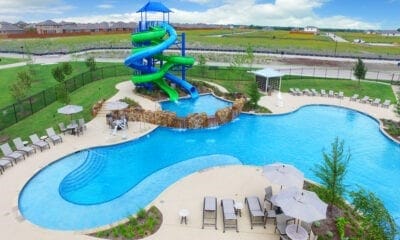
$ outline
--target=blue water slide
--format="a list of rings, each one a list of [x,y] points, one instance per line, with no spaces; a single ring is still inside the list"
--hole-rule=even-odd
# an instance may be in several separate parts
[[[169,36],[166,40],[156,45],[149,47],[144,51],[137,52],[126,58],[124,63],[128,66],[135,69],[142,71],[146,73],[153,73],[158,71],[158,69],[153,67],[149,67],[143,64],[142,59],[150,57],[159,54],[163,51],[167,49],[176,42],[177,38],[177,34],[175,30],[171,25],[165,23],[160,27],[164,27]],[[186,81],[170,73],[166,73],[165,78],[185,90],[190,94],[192,98],[198,98],[198,91],[193,85]]]

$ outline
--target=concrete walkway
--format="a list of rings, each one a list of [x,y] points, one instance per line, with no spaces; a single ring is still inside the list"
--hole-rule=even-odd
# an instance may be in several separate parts
[[[273,223],[268,223],[266,230],[258,225],[251,231],[247,209],[243,209],[242,216],[239,220],[239,234],[229,229],[226,233],[222,233],[221,212],[218,208],[218,230],[211,228],[201,229],[201,213],[203,197],[207,195],[217,196],[219,202],[223,198],[232,198],[237,201],[243,202],[245,196],[256,195],[263,200],[263,188],[269,184],[266,179],[262,176],[260,168],[247,166],[228,166],[203,170],[186,177],[169,187],[156,198],[150,205],[156,205],[163,213],[163,224],[158,232],[146,239],[189,239],[193,240],[214,239],[276,240],[280,238],[274,232]],[[142,136],[155,129],[155,125],[137,122],[129,122],[129,130],[115,135],[111,135],[111,130],[107,127],[105,118],[102,113],[87,124],[87,129],[84,135],[78,137],[70,135],[63,135],[64,142],[41,152],[35,154],[20,162],[15,166],[7,169],[0,179],[2,186],[0,190],[0,215],[1,239],[95,239],[80,232],[57,231],[44,229],[34,225],[22,217],[18,208],[18,200],[19,194],[24,185],[33,175],[52,162],[70,153],[93,146],[115,144]],[[282,105],[277,104],[277,95],[261,97],[260,103],[276,113],[292,111],[305,104],[320,103],[344,106],[359,110],[378,118],[396,118],[392,110],[349,101],[348,99],[341,100],[334,98],[311,97],[282,94]],[[108,101],[116,100],[126,96],[132,98],[141,103],[144,108],[153,110],[159,107],[158,104],[133,94],[133,86],[129,80],[116,86],[120,91]],[[178,210],[185,207],[190,212],[187,225],[180,224]],[[46,194],[46,190],[37,194]]]

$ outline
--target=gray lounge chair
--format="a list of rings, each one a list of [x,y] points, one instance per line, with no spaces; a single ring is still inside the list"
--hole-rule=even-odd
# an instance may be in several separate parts
[[[232,228],[236,229],[236,232],[239,232],[238,228],[237,219],[236,213],[234,207],[234,200],[232,199],[223,199],[221,200],[221,204],[223,215],[223,232],[225,232],[225,229],[228,228]]]
[[[313,87],[311,90],[312,96],[317,96],[318,94],[318,93]]]
[[[343,91],[339,91],[338,95],[336,96],[340,99],[343,99],[344,97],[344,92]]]
[[[334,91],[333,90],[329,90],[328,93],[328,97],[334,97]]]
[[[63,142],[62,137],[59,135],[57,135],[52,127],[46,129],[46,132],[48,136],[53,143],[54,146],[56,143],[60,143]]]
[[[29,154],[34,153],[36,153],[36,149],[30,146],[25,146],[22,141],[20,137],[13,139],[14,144],[17,150],[23,152],[24,154],[29,156]]]
[[[292,88],[289,88],[289,92],[293,95],[297,95],[296,91]]]
[[[350,101],[357,101],[359,96],[358,94],[354,94],[350,99]]]
[[[262,206],[258,197],[255,196],[245,197],[245,203],[247,204],[249,212],[250,217],[251,229],[253,229],[253,225],[262,225],[265,229],[266,227],[266,220],[264,212]]]
[[[369,97],[368,96],[364,96],[361,100],[360,98],[360,102],[363,103],[367,103],[369,101]]]
[[[217,228],[217,200],[215,197],[207,196],[206,196],[203,201],[203,213],[202,228],[203,230],[205,225],[210,226],[214,226],[216,230]]]
[[[50,148],[50,144],[47,142],[43,140],[40,140],[38,136],[36,135],[38,134],[33,134],[29,136],[31,141],[34,146],[39,147],[41,151],[45,148]]]
[[[389,108],[391,101],[386,99],[382,104],[382,107]]]
[[[381,99],[379,98],[375,98],[373,102],[370,104],[374,106],[379,106],[379,105],[381,101]]]
[[[322,97],[328,96],[327,95],[327,94],[325,90],[323,89],[321,89],[320,92]]]
[[[13,159],[16,164],[17,160],[24,159],[26,159],[25,158],[24,154],[18,151],[12,151],[12,150],[8,143],[4,143],[4,144],[0,146],[1,151],[2,149],[3,154],[5,157]]]
[[[7,157],[3,157],[1,158],[0,159],[0,172],[1,174],[6,170],[4,169],[8,166],[13,166],[12,159],[6,158]]]
[[[273,187],[269,186],[265,188],[265,191],[264,202],[267,202],[269,205],[271,210],[273,208],[273,204],[271,200],[273,194],[272,193],[272,188]]]
[[[307,88],[303,90],[303,94],[308,95],[306,96],[311,96],[312,94],[312,92]]]
[[[296,94],[296,95],[300,96],[304,94],[303,93],[299,88],[295,88]]]

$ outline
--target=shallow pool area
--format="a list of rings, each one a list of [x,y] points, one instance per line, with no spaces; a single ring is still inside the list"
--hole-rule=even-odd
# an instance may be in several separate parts
[[[197,98],[189,98],[181,99],[177,102],[165,101],[161,102],[161,106],[163,110],[174,112],[176,113],[178,117],[185,117],[190,114],[197,113],[201,113],[205,112],[208,116],[214,115],[217,110],[227,107],[232,105],[232,103],[218,98],[210,94],[204,94],[206,95],[201,95]]]
[[[352,156],[350,161],[346,182],[351,190],[359,185],[377,194],[396,219],[400,216],[400,197],[393,186],[400,181],[400,145],[390,140],[380,132],[377,121],[359,112],[337,107],[316,105],[304,107],[293,113],[281,115],[261,116],[242,114],[234,121],[225,125],[211,129],[187,130],[172,129],[159,127],[149,134],[136,140],[113,146],[93,148],[66,156],[43,169],[29,181],[21,192],[19,200],[20,211],[27,220],[42,227],[63,230],[80,230],[92,228],[115,222],[124,218],[149,204],[153,200],[166,188],[183,177],[209,167],[237,164],[260,166],[277,161],[293,164],[305,173],[306,178],[317,181],[312,171],[313,166],[322,160],[322,150],[329,151],[331,142],[338,136],[343,139]]]

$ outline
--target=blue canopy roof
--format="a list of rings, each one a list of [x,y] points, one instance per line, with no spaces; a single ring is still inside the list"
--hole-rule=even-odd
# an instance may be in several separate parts
[[[147,4],[137,11],[138,12],[160,12],[167,13],[172,12],[172,11],[160,2],[149,1]]]

